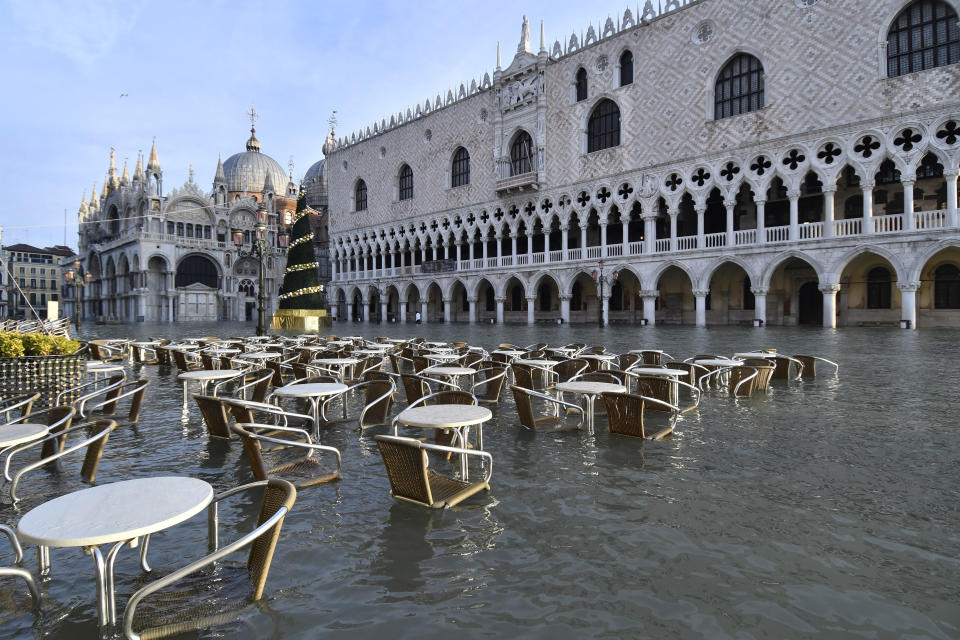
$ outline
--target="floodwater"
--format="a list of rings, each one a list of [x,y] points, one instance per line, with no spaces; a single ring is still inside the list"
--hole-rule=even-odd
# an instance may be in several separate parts
[[[466,340],[490,348],[502,341],[603,344],[616,353],[633,348],[663,348],[677,358],[771,347],[786,353],[812,353],[840,362],[840,375],[774,385],[769,396],[740,401],[708,392],[697,411],[683,416],[671,441],[647,442],[607,434],[602,416],[595,432],[529,433],[519,427],[509,391],[484,430],[485,445],[495,459],[490,491],[443,512],[394,502],[372,435],[333,428],[321,440],[343,451],[343,480],[337,484],[301,490],[278,545],[264,599],[239,622],[199,636],[239,638],[471,638],[475,637],[574,638],[960,638],[960,447],[957,442],[960,336],[957,332],[850,329],[537,326],[393,325],[335,325],[334,334]],[[164,474],[200,476],[220,491],[251,479],[239,442],[210,442],[192,402],[185,420],[175,371],[146,366],[141,373],[152,382],[139,428],[115,431],[108,444],[97,482]],[[45,584],[42,618],[10,613],[5,582],[0,588],[0,636],[73,639],[98,637],[92,560],[75,549],[53,550],[53,574]],[[172,568],[205,553],[206,518],[201,517],[152,539],[151,564]],[[248,335],[252,324],[84,326],[86,337]],[[122,551],[117,567],[118,610],[143,581],[133,549]],[[28,500],[22,510],[0,505],[1,521],[11,523],[41,499]],[[247,504],[226,514],[227,527],[252,508]]]

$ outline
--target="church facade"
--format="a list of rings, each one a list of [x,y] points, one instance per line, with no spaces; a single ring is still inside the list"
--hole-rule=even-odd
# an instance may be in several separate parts
[[[298,188],[275,160],[261,152],[253,127],[244,151],[218,162],[210,192],[195,184],[191,166],[189,180],[181,187],[164,194],[162,173],[155,142],[145,168],[139,155],[132,178],[125,164],[119,176],[112,149],[108,176],[98,196],[95,185],[90,202],[84,197],[79,210],[79,254],[83,273],[90,273],[90,281],[80,294],[82,317],[122,322],[150,322],[252,320],[256,318],[259,266],[258,257],[249,255],[256,232],[258,209],[262,204],[267,209],[267,243],[273,252],[265,260],[265,290],[268,316],[273,310],[286,262],[279,235],[286,233],[296,208]],[[237,232],[244,240],[239,248],[233,242]]]
[[[670,0],[657,12],[652,3],[548,46],[542,26],[536,51],[526,17],[513,60],[503,67],[499,48],[496,71],[343,138],[329,137],[324,148],[329,189],[333,313],[341,320],[410,321],[419,313],[429,322],[623,322],[627,323],[960,326],[960,232],[957,203],[960,156],[960,30],[957,0],[876,0],[868,5],[817,0],[759,3],[748,0]]]

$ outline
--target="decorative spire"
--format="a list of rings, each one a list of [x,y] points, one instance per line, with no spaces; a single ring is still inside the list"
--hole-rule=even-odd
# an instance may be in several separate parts
[[[188,173],[188,182],[191,184],[195,183],[194,182],[194,169],[192,163],[189,164]]]
[[[321,150],[324,155],[328,155],[335,149],[336,145],[335,128],[337,124],[336,110],[333,110],[329,119],[328,120],[330,127],[330,131],[323,145]]]
[[[545,44],[545,39],[544,22],[545,21],[541,20],[540,39],[540,44],[539,53],[542,54],[548,53],[547,52]]]
[[[142,152],[142,150],[138,150],[137,162],[135,168],[133,179],[134,182],[140,182],[143,178]]]
[[[246,150],[249,152],[255,152],[259,153],[261,148],[259,142],[255,136],[255,122],[259,115],[255,110],[253,104],[251,104],[250,111],[246,113],[249,117],[251,122],[251,135],[246,144]]]
[[[225,183],[226,179],[221,158],[218,153],[218,162],[215,173],[214,182]]]
[[[107,197],[108,193],[108,183],[106,180],[103,184],[100,199],[103,200]]]
[[[84,190],[80,207],[79,208],[79,213],[84,214],[88,213],[88,208],[87,201],[85,195],[85,190]]]
[[[520,43],[519,41],[517,52],[520,53],[531,53],[530,44],[530,37],[529,22],[526,16],[524,14],[523,19]]]
[[[150,155],[148,161],[147,167],[148,171],[160,172],[160,168],[157,151],[156,144],[156,139],[154,136]]]
[[[501,46],[499,40],[497,43],[497,53],[496,70],[500,70],[501,68]]]
[[[93,185],[90,202],[90,207],[89,207],[91,211],[95,210],[99,208],[99,200],[98,200],[96,184],[94,183]]]
[[[130,184],[130,176],[128,171],[127,162],[127,158],[125,158],[124,163],[123,170],[121,178],[120,183],[125,186]]]
[[[267,170],[264,182],[263,189],[263,193],[276,191],[272,178],[271,171]]]
[[[110,153],[110,164],[108,172],[109,189],[114,189],[118,187],[117,170],[115,160],[115,150],[111,146]],[[107,185],[105,182],[104,188],[106,193]]]

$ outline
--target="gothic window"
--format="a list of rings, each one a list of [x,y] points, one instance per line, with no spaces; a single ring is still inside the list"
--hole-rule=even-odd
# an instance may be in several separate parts
[[[891,25],[887,38],[887,70],[888,78],[960,62],[960,28],[956,11],[943,0],[916,0],[903,9]]]
[[[168,221],[166,224],[166,229],[167,235],[174,235],[175,231],[175,226],[173,222]]]
[[[952,264],[944,264],[937,268],[934,275],[934,307],[937,309],[960,309],[960,269],[956,266]]]
[[[633,58],[633,54],[629,51],[625,51],[620,58],[620,86],[624,86],[632,84],[634,79]]]
[[[618,279],[612,283],[610,294],[609,305],[609,311],[620,311],[624,310],[624,290]]]
[[[620,113],[618,107],[612,100],[604,99],[596,105],[590,116],[588,124],[588,153],[620,145]]]
[[[875,267],[868,272],[867,277],[867,308],[872,309],[889,309],[891,306],[891,278],[889,270],[883,267]]]
[[[401,168],[398,181],[399,193],[399,200],[407,200],[413,198],[413,173],[409,165],[404,164]]]
[[[511,176],[521,175],[533,171],[532,140],[529,134],[525,131],[520,131],[514,138],[510,148],[511,160]]]
[[[723,68],[718,75],[715,88],[715,119],[717,120],[761,109],[764,105],[764,87],[765,83],[763,66],[757,58],[749,54],[741,53],[734,56]]]
[[[203,231],[204,229],[204,239],[210,240],[211,239],[212,231],[212,227],[208,225],[205,225]]]
[[[470,158],[469,153],[464,147],[459,147],[456,151],[453,158],[451,174],[451,186],[456,187],[470,184]]]
[[[464,312],[469,312],[469,301],[468,296],[466,290],[461,290],[461,310]]]
[[[355,211],[362,211],[367,209],[367,187],[364,180],[361,179],[357,181],[355,189]]]
[[[584,68],[580,68],[576,74],[575,83],[575,87],[576,101],[579,102],[587,99],[588,95],[587,74]]]
[[[193,255],[184,259],[177,268],[175,282],[175,287],[185,287],[195,283],[200,283],[212,288],[218,288],[218,272],[216,267],[211,260],[203,256],[197,255]]]
[[[187,223],[186,226],[186,237],[190,238],[194,237],[194,228],[193,224]]]

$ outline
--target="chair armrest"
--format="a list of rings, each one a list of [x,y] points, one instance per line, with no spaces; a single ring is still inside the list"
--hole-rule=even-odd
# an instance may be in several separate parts
[[[3,533],[7,538],[14,552],[15,558],[15,563],[19,564],[23,558],[23,554],[22,547],[14,530],[9,526],[0,524],[0,533]]]
[[[674,412],[680,412],[680,407],[672,404],[652,397],[641,395],[645,403],[651,403],[659,405],[670,409]]]
[[[326,451],[335,454],[337,458],[337,470],[340,471],[342,462],[340,451],[332,446],[313,443],[304,443],[286,440],[247,431],[248,436],[260,441],[306,449],[310,452],[308,456],[312,457],[313,451]],[[265,427],[269,429],[270,425],[254,425],[250,423],[245,423],[250,426]],[[242,429],[245,425],[242,423],[235,426]]]
[[[486,469],[484,481],[488,482],[492,475],[493,458],[490,452],[471,449],[424,443],[420,443],[420,447],[427,450],[457,454],[461,454],[480,457],[486,459],[489,463]]]
[[[313,444],[312,436],[304,429],[293,427],[274,425],[259,423],[239,423],[236,425],[245,428],[261,429],[273,431],[280,431],[288,433],[295,433],[304,437],[306,443],[298,443],[295,441],[288,441],[284,440],[284,442],[292,445],[303,444]],[[256,431],[252,431],[254,435],[260,436],[261,434]]]
[[[583,415],[583,408],[579,405],[572,403],[535,391],[527,389],[523,389],[524,392],[533,397],[571,409]]]

